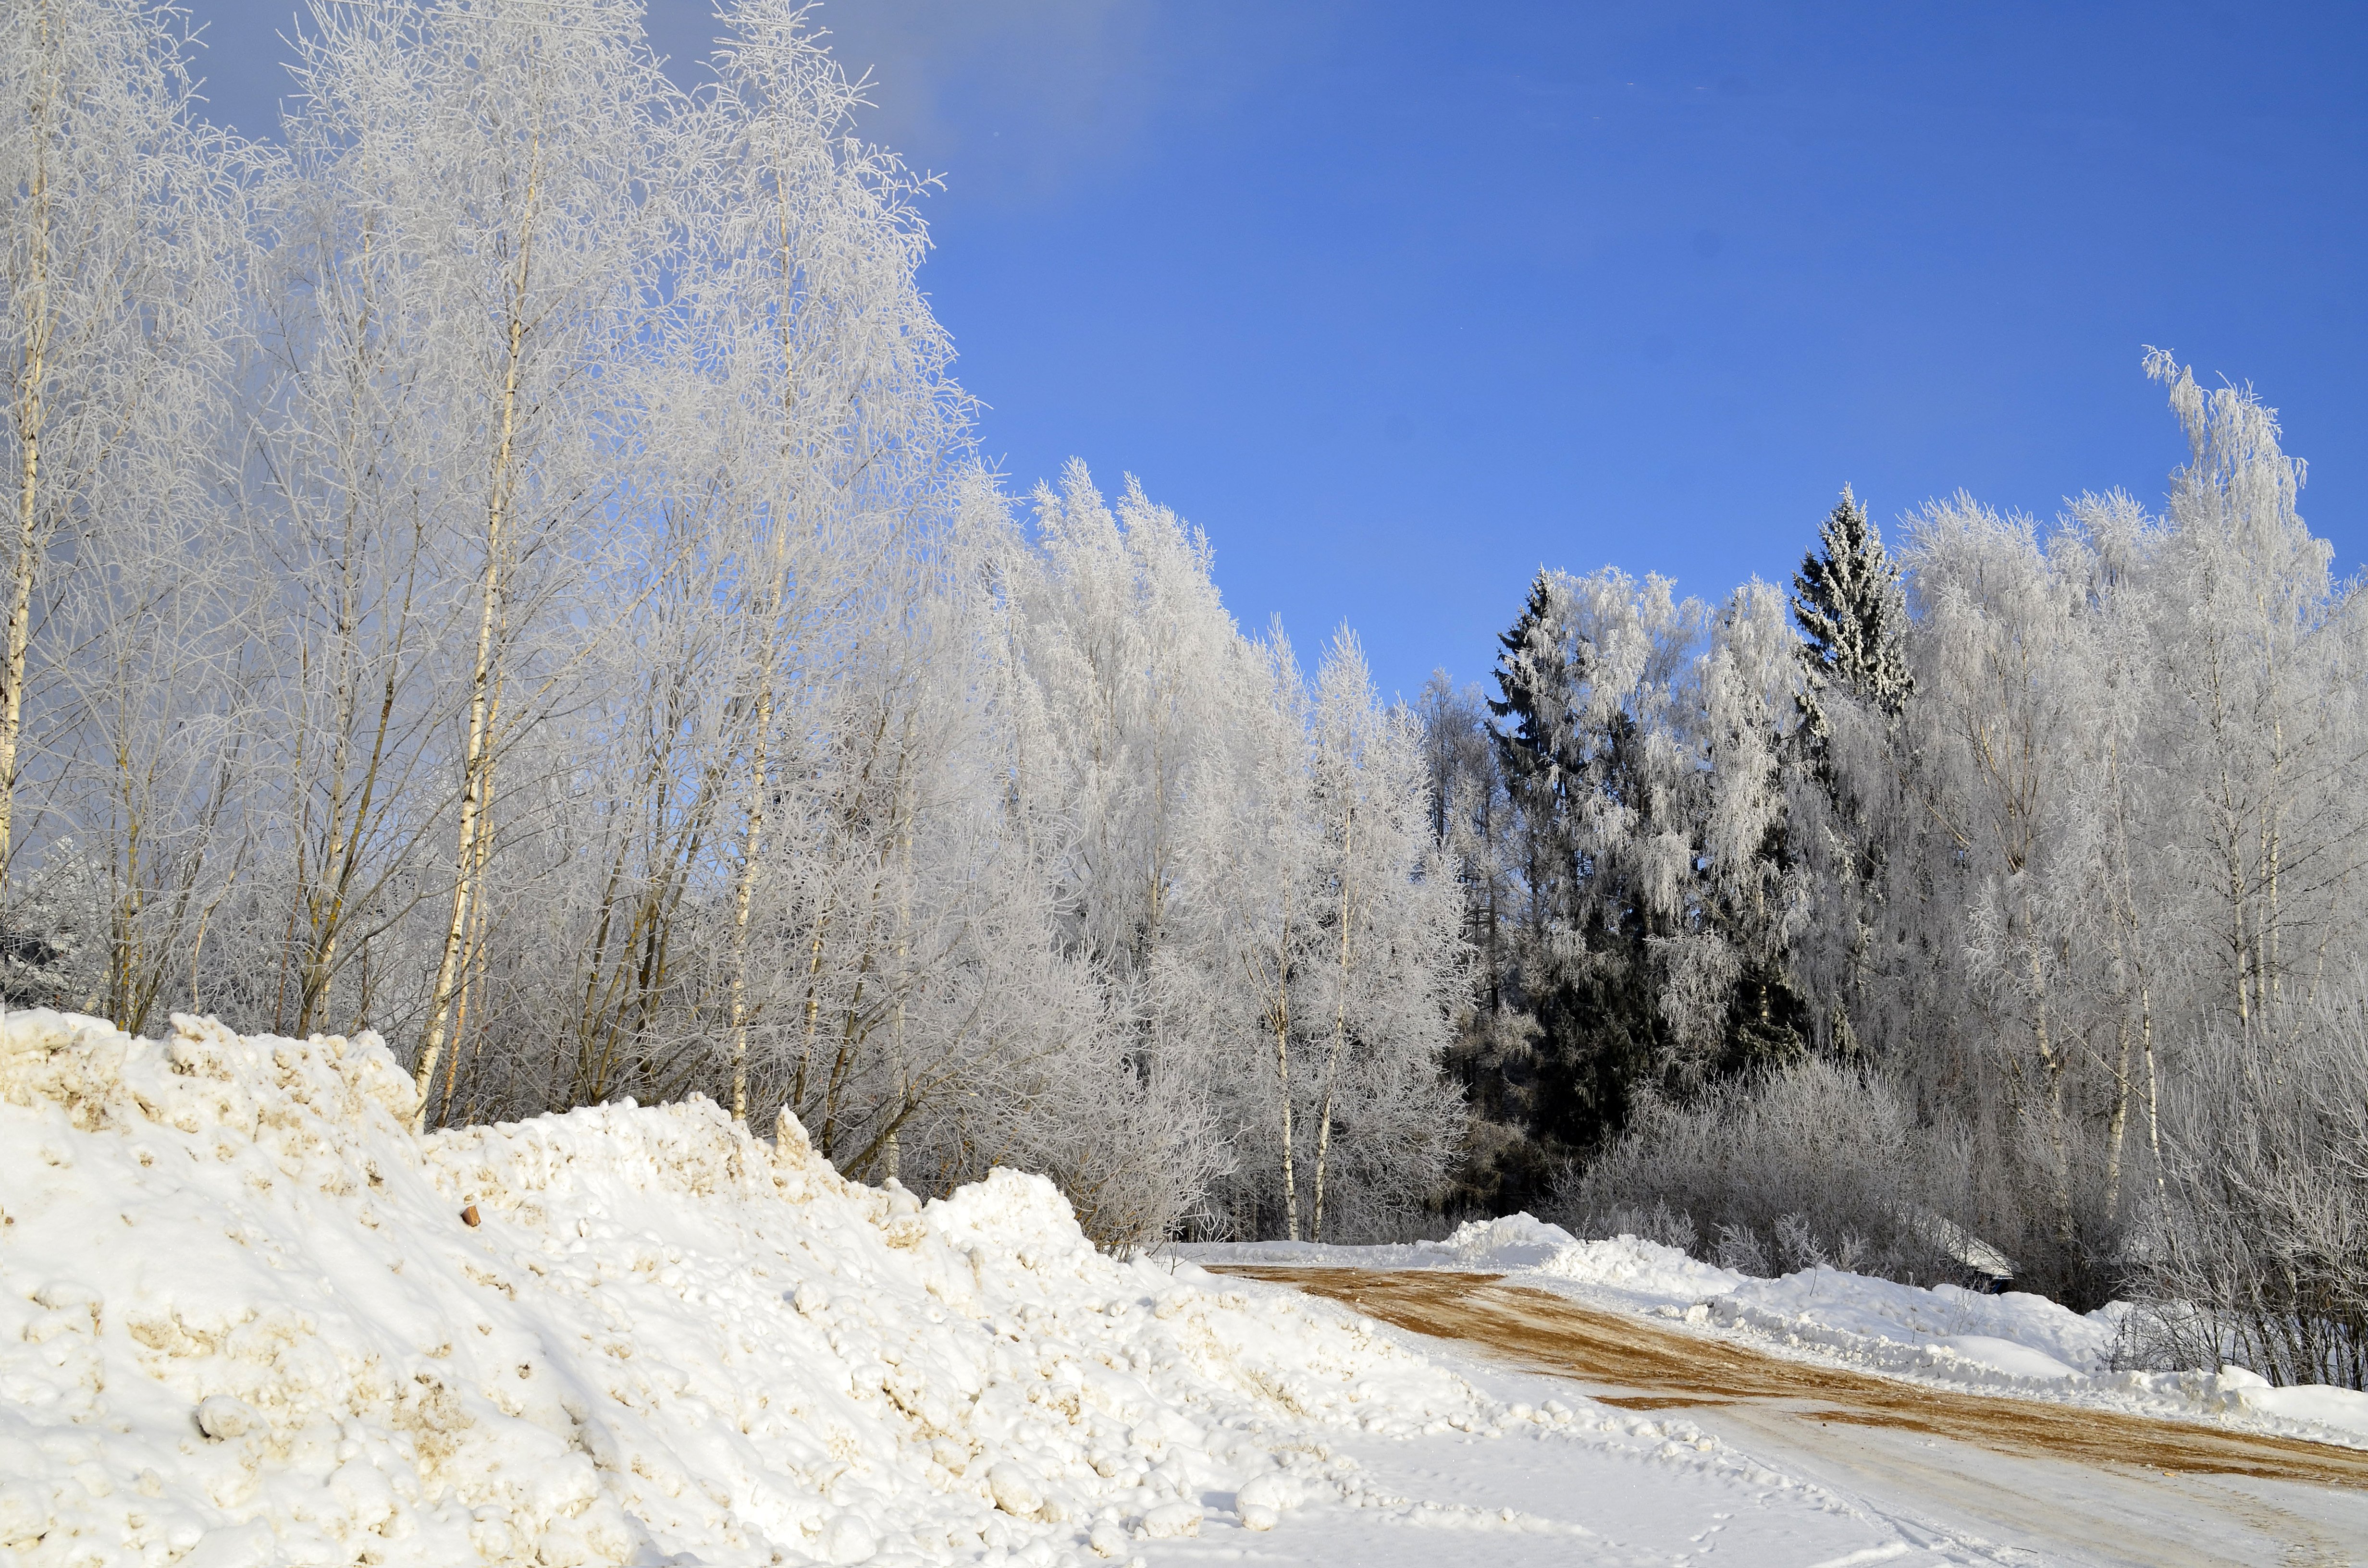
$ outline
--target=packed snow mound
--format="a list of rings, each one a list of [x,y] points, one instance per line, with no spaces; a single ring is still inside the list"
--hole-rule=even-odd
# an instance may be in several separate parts
[[[1682,1298],[1691,1301],[1730,1293],[1750,1283],[1745,1276],[1699,1260],[1680,1250],[1626,1234],[1612,1238],[1569,1242],[1544,1263],[1527,1272],[1646,1300]]]
[[[413,1086],[378,1038],[253,1039],[183,1016],[164,1042],[131,1039],[94,1019],[31,1011],[0,1022],[0,1561],[30,1565],[131,1561],[214,1568],[305,1563],[728,1564],[964,1561],[1008,1550],[1034,1563],[1085,1563],[1141,1535],[1195,1528],[1211,1501],[1245,1494],[1263,1519],[1304,1495],[1356,1501],[1357,1481],[1319,1442],[1326,1428],[1385,1434],[1568,1424],[1568,1414],[1503,1408],[1339,1308],[1271,1294],[1251,1303],[1203,1273],[1096,1254],[1049,1182],[1006,1171],[935,1203],[843,1180],[785,1116],[769,1145],[708,1103],[594,1108],[513,1125],[413,1136]]]
[[[1468,1267],[1509,1272],[1538,1268],[1548,1265],[1573,1244],[1574,1238],[1561,1227],[1540,1221],[1525,1212],[1494,1219],[1466,1221],[1443,1241],[1415,1244],[1418,1250],[1435,1251]]]
[[[2116,1314],[2110,1310],[2084,1316],[2034,1293],[1982,1294],[1948,1284],[1924,1289],[1826,1268],[1814,1268],[1774,1279],[1745,1279],[1712,1310],[1720,1320],[1795,1331],[1804,1324],[1837,1335],[1834,1343],[1846,1346],[1854,1338],[1946,1348],[1969,1361],[2024,1378],[2059,1378],[2106,1370],[2115,1340]]]
[[[2224,1408],[2264,1414],[2292,1421],[2306,1422],[2368,1434],[2368,1392],[2325,1385],[2273,1387],[2259,1375],[2242,1368],[2223,1367],[2215,1381],[2220,1402]]]
[[[1722,1324],[1784,1334],[1798,1339],[1804,1330],[1836,1348],[1854,1348],[1864,1340],[1940,1349],[1965,1362],[2019,1379],[2043,1380],[2105,1370],[2116,1335],[2111,1313],[2083,1316],[2031,1292],[1985,1294],[1945,1284],[1929,1290],[1819,1267],[1776,1278],[1754,1278],[1702,1262],[1679,1250],[1627,1234],[1600,1240],[1579,1240],[1563,1229],[1519,1213],[1507,1219],[1467,1222],[1442,1243],[1424,1244],[1474,1268],[1589,1286],[1639,1301],[1709,1306],[1709,1316]]]

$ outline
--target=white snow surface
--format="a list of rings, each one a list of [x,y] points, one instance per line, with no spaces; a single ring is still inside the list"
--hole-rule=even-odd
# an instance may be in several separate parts
[[[73,1561],[69,1547],[196,1551],[188,1562],[388,1561],[632,1562],[694,1548],[704,1562],[863,1561],[890,1547],[923,1559],[1076,1532],[1107,1503],[1133,1517],[1290,1467],[1289,1443],[1308,1429],[1502,1428],[1513,1419],[1458,1378],[1374,1336],[1348,1314],[1247,1298],[1096,1254],[1050,1183],[1007,1171],[935,1204],[842,1181],[787,1120],[778,1148],[751,1137],[711,1104],[593,1108],[512,1126],[411,1136],[412,1085],[376,1039],[252,1040],[188,1018],[160,1045],[77,1017],[16,1012],[0,1031],[0,1543],[29,1563]]]
[[[272,1040],[181,1017],[163,1042],[131,1039],[94,1019],[33,1010],[0,1018],[0,1568],[117,1562],[224,1568],[305,1564],[684,1564],[1167,1562],[1221,1546],[1202,1528],[1305,1562],[1436,1562],[1440,1529],[1474,1542],[1454,1560],[1563,1562],[1580,1537],[1595,1561],[1667,1562],[1702,1529],[1746,1528],[1771,1564],[1905,1550],[1899,1528],[1855,1505],[1770,1471],[1691,1426],[1544,1397],[1554,1385],[1456,1369],[1344,1308],[1161,1260],[1117,1261],[1092,1249],[1050,1183],[1004,1170],[939,1202],[844,1181],[786,1117],[768,1143],[708,1103],[590,1108],[512,1125],[412,1135],[413,1086],[376,1037]]]
[[[1432,1268],[1504,1274],[1510,1282],[1672,1320],[1675,1327],[1732,1335],[1781,1353],[1929,1382],[2098,1406],[2368,1447],[2368,1393],[2319,1385],[2275,1389],[2243,1369],[2160,1373],[2112,1370],[2110,1361],[2125,1303],[2081,1315],[2032,1292],[1981,1294],[1946,1284],[1927,1290],[1820,1267],[1773,1279],[1750,1277],[1702,1262],[1679,1250],[1631,1235],[1588,1241],[1525,1213],[1465,1223],[1446,1239],[1367,1248],[1283,1243],[1189,1244],[1177,1249],[1193,1261],[1389,1269]]]

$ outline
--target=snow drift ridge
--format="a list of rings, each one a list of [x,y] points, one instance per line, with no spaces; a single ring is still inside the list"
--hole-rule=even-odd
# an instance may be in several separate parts
[[[841,1179],[786,1116],[769,1146],[708,1103],[593,1108],[512,1125],[412,1136],[413,1087],[378,1038],[252,1039],[184,1016],[163,1043],[128,1038],[98,1020],[37,1010],[0,1018],[0,1557],[1,1563],[135,1561],[207,1568],[324,1562],[613,1564],[1089,1560],[1218,1517],[1258,1528],[1305,1495],[1358,1500],[1354,1470],[1307,1439],[1314,1428],[1491,1430],[1567,1418],[1502,1408],[1336,1307],[1225,1292],[1205,1274],[1097,1255],[1050,1183],[1007,1171],[934,1203]]]

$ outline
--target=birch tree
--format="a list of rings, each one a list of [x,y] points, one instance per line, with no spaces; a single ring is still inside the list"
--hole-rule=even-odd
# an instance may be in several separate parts
[[[237,183],[245,155],[196,118],[188,64],[162,11],[126,0],[29,0],[0,21],[0,186],[6,189],[5,233],[0,233],[0,471],[8,519],[5,631],[0,631],[0,873],[13,868],[27,834],[17,811],[21,784],[64,756],[64,735],[40,733],[44,671],[63,669],[73,652],[57,646],[47,619],[78,575],[95,569],[98,544],[131,553],[130,538],[107,539],[118,528],[167,551],[188,541],[211,498],[207,474],[241,267]],[[66,700],[51,716],[70,726],[80,710]]]
[[[2183,842],[2214,925],[2214,1008],[2248,1031],[2290,996],[2306,1002],[2317,992],[2346,922],[2329,918],[2328,895],[2355,884],[2368,823],[2350,780],[2363,756],[2356,692],[2360,638],[2356,596],[2339,592],[2330,572],[2332,546],[2311,534],[2297,512],[2304,466],[2282,453],[2275,415],[2245,389],[2225,387],[2206,395],[2167,352],[2149,351],[2147,374],[2165,384],[2190,446],[2190,461],[2175,474],[2157,563],[2165,723],[2188,743],[2181,775]]]
[[[1273,1126],[1271,1143],[1279,1167],[1279,1203],[1285,1236],[1300,1240],[1303,1210],[1298,1190],[1296,1096],[1305,1086],[1293,1081],[1294,1047],[1310,1022],[1293,1002],[1307,991],[1311,965],[1318,960],[1317,845],[1310,767],[1308,693],[1294,653],[1279,623],[1260,646],[1263,700],[1245,707],[1247,767],[1237,788],[1210,787],[1201,792],[1208,847],[1201,870],[1224,877],[1226,886],[1207,886],[1201,896],[1223,926],[1226,953],[1235,966],[1252,1017],[1249,1051],[1270,1051],[1273,1073],[1267,1099]],[[1245,1127],[1236,1139],[1255,1136]]]
[[[1310,801],[1320,836],[1316,882],[1324,901],[1313,914],[1328,924],[1324,958],[1330,1004],[1313,1165],[1311,1238],[1325,1239],[1326,1178],[1333,1169],[1335,1128],[1354,1104],[1362,1202],[1382,1210],[1417,1199],[1439,1180],[1452,1141],[1457,1098],[1440,1073],[1462,974],[1455,890],[1430,849],[1430,805],[1421,767],[1419,733],[1411,713],[1381,708],[1355,635],[1344,628],[1337,634],[1318,674],[1313,716]]]
[[[336,259],[372,270],[369,290],[392,352],[412,374],[404,395],[424,401],[435,543],[472,563],[447,579],[469,583],[468,639],[449,675],[459,689],[449,904],[426,994],[416,1069],[424,1108],[459,997],[483,860],[498,844],[498,762],[506,739],[537,719],[553,673],[523,658],[574,565],[581,536],[608,497],[618,445],[615,392],[599,369],[625,358],[646,311],[647,283],[661,256],[646,186],[668,147],[660,127],[671,98],[630,12],[591,2],[472,8],[444,0],[364,0],[317,7],[298,65],[302,138],[320,149],[318,177],[335,184],[359,231]]]
[[[2084,731],[2093,689],[2093,626],[2078,589],[2079,573],[2066,570],[2059,556],[2078,546],[2045,547],[2029,519],[2002,517],[1963,498],[1930,510],[1910,532],[1910,572],[1922,633],[1917,678],[1925,724],[1918,801],[1937,826],[1947,864],[1939,885],[1964,909],[1965,983],[2009,1044],[2003,1084],[2010,1112],[2032,1114],[2045,1137],[2050,1211],[2055,1244],[2068,1255],[2077,1244],[2070,1094],[2085,971],[2067,938],[2075,905],[2090,894],[2091,847],[2074,805],[2095,786]]]
[[[928,239],[912,200],[927,186],[889,153],[857,141],[851,127],[860,94],[806,25],[807,7],[784,0],[751,0],[723,11],[728,34],[718,53],[719,92],[706,119],[705,203],[686,318],[690,349],[710,361],[722,390],[713,426],[730,525],[744,542],[737,587],[749,640],[741,841],[732,898],[734,949],[730,1022],[734,1113],[747,1115],[748,941],[765,855],[766,810],[780,756],[776,723],[798,711],[866,618],[883,615],[873,579],[909,571],[918,554],[913,505],[963,438],[969,406],[946,373],[951,348],[915,285]],[[817,910],[816,943],[835,913]]]

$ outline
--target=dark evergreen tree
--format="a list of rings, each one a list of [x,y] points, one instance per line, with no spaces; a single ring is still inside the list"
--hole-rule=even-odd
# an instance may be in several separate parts
[[[1508,775],[1526,783],[1552,772],[1555,731],[1566,727],[1573,675],[1558,645],[1561,640],[1553,622],[1553,597],[1550,574],[1543,569],[1535,577],[1522,612],[1512,628],[1498,637],[1501,650],[1496,672],[1501,698],[1488,700],[1488,710],[1500,721],[1511,721],[1511,730],[1497,730]]]
[[[1853,933],[1848,976],[1822,1009],[1831,1049],[1847,1057],[1860,1049],[1850,1010],[1862,1000],[1882,901],[1884,847],[1868,827],[1867,808],[1829,754],[1832,738],[1828,692],[1868,705],[1888,724],[1898,719],[1914,688],[1904,649],[1907,622],[1899,571],[1886,557],[1879,532],[1847,484],[1840,501],[1822,525],[1818,547],[1807,554],[1793,579],[1793,613],[1804,637],[1802,654],[1808,676],[1801,701],[1804,721],[1795,734],[1808,776],[1826,797],[1830,813],[1829,836],[1848,869],[1847,921]]]
[[[1752,743],[1716,725],[1774,725],[1772,715],[1737,699],[1710,714],[1708,647],[1751,645],[1741,608],[1714,624],[1699,608],[1671,605],[1665,586],[1540,572],[1501,644],[1488,720],[1439,685],[1423,708],[1441,810],[1434,829],[1464,868],[1468,931],[1486,971],[1476,990],[1488,1003],[1462,1022],[1451,1061],[1474,1114],[1474,1134],[1453,1201],[1499,1212],[1533,1205],[1568,1162],[1585,1161],[1627,1124],[1640,1092],[1688,1096],[1713,1080],[1763,1072],[1800,1054],[1816,1029],[1777,924],[1791,857],[1787,819],[1777,810],[1746,856],[1772,873],[1737,876],[1714,845],[1710,756],[1774,756],[1781,743],[1772,733]],[[1674,969],[1708,943],[1735,960],[1707,1003],[1681,990]],[[1779,664],[1790,657],[1778,610],[1762,629]],[[1451,815],[1443,802],[1458,790],[1465,807]],[[1459,762],[1472,738],[1490,749]]]
[[[1648,975],[1647,939],[1656,935],[1632,890],[1604,885],[1612,875],[1586,847],[1585,817],[1595,806],[1622,803],[1649,813],[1655,799],[1635,778],[1640,733],[1627,715],[1590,727],[1577,719],[1578,698],[1593,669],[1594,648],[1556,622],[1551,576],[1542,571],[1515,625],[1499,639],[1498,699],[1491,700],[1506,790],[1521,820],[1527,910],[1518,948],[1515,987],[1520,1006],[1536,1023],[1528,1096],[1532,1135],[1554,1155],[1590,1150],[1624,1124],[1634,1086],[1665,1053],[1667,1028],[1656,1008]]]
[[[1822,525],[1818,548],[1807,554],[1793,580],[1792,609],[1804,639],[1804,656],[1810,671],[1812,690],[1839,687],[1896,717],[1913,688],[1903,648],[1907,619],[1898,570],[1887,559],[1878,529],[1846,484],[1840,501]]]

